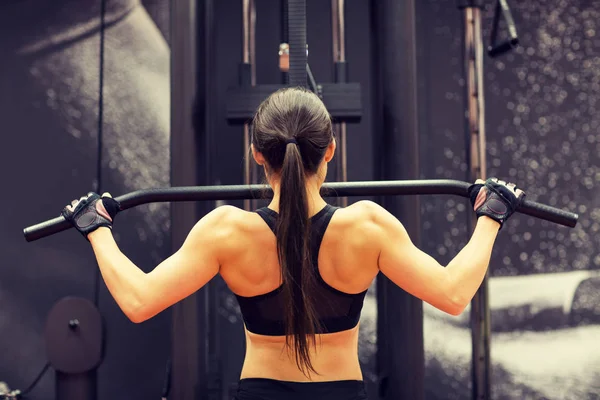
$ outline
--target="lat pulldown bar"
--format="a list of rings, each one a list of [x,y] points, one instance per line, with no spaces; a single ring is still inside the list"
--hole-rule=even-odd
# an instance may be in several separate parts
[[[140,205],[157,202],[170,202],[193,201],[237,200],[261,198],[270,198],[273,194],[271,188],[267,185],[237,185],[221,186],[179,187],[139,190],[115,198],[121,204],[121,211]],[[425,195],[455,195],[468,198],[468,188],[471,183],[454,180],[404,180],[400,181],[332,182],[324,184],[321,190],[321,194],[326,197],[363,196]],[[578,219],[578,214],[536,202],[525,200],[519,208],[517,212],[569,227],[575,227]],[[23,229],[25,238],[29,242],[67,230],[73,226],[61,216]]]

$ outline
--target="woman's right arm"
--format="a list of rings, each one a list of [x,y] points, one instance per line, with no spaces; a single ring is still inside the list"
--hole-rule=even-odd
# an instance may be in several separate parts
[[[412,242],[404,227],[396,218],[381,207],[373,207],[374,221],[378,231],[376,237],[380,245],[378,265],[380,271],[402,289],[441,310],[453,315],[457,315],[461,313],[473,297],[480,285],[489,265],[492,249],[500,224],[489,218],[483,217],[479,219],[472,237],[468,243],[446,267],[439,264],[435,259],[419,249]]]
[[[487,205],[497,208],[498,197],[485,187],[479,195],[475,193],[472,201],[479,217],[473,235],[465,247],[444,267],[433,258],[415,246],[401,223],[385,209],[373,203],[369,210],[371,225],[370,233],[379,247],[378,269],[402,289],[441,310],[453,315],[459,315],[469,303],[480,286],[488,267],[490,261],[493,245],[502,222],[510,216],[524,195],[512,185],[510,189],[514,194],[513,203],[508,204],[509,212],[503,214],[503,219],[493,215],[491,219],[484,211]]]

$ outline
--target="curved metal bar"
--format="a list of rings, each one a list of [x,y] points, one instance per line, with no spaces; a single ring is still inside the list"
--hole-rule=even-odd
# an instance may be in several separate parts
[[[272,189],[267,185],[230,185],[222,186],[175,187],[169,188],[138,190],[115,198],[121,203],[121,211],[140,205],[157,202],[236,200],[264,198],[272,197]],[[325,183],[322,188],[322,194],[327,197],[362,196],[426,195],[455,195],[468,198],[468,189],[470,183],[454,180],[403,180],[401,181],[378,181]],[[546,205],[531,201],[525,200],[517,212],[569,227],[574,227],[579,219],[577,214]],[[24,233],[25,238],[28,242],[37,240],[71,228],[70,224],[62,216],[25,228]]]

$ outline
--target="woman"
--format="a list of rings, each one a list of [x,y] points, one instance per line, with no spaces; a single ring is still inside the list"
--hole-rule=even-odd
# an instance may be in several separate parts
[[[244,320],[247,346],[237,398],[241,399],[362,399],[366,398],[357,353],[359,315],[367,288],[380,271],[406,291],[450,314],[459,315],[470,301],[484,277],[498,230],[518,205],[524,194],[513,185],[494,179],[478,182],[470,188],[471,200],[479,217],[472,239],[445,268],[413,245],[401,223],[383,208],[369,201],[362,201],[345,208],[336,208],[326,204],[319,192],[335,149],[330,115],[318,97],[307,90],[289,88],[275,92],[259,106],[253,122],[252,152],[257,163],[262,166],[275,195],[268,207],[248,212],[229,206],[219,207],[198,221],[180,249],[151,272],[146,275],[121,253],[111,234],[112,222],[118,210],[118,203],[107,195],[90,194],[66,207],[62,214],[91,242],[105,282],[120,307],[133,322],[144,321],[198,290],[219,273],[237,297]]]

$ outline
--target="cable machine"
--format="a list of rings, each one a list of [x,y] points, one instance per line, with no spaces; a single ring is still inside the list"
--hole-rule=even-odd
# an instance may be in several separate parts
[[[324,195],[341,196],[340,205],[347,205],[346,196],[367,195],[429,194],[442,193],[466,196],[466,182],[431,181],[347,183],[347,123],[358,121],[362,115],[361,91],[359,83],[348,83],[345,38],[344,0],[332,0],[332,34],[335,83],[317,83],[308,63],[305,0],[287,0],[283,2],[283,40],[279,49],[282,84],[257,85],[256,80],[255,43],[256,14],[254,0],[243,0],[243,52],[240,67],[240,85],[229,90],[227,98],[227,117],[230,122],[242,125],[245,155],[249,154],[251,126],[248,121],[261,101],[274,91],[285,86],[307,86],[321,97],[335,120],[340,152],[336,173],[337,183],[326,185]],[[175,137],[173,147],[175,158],[182,161],[173,166],[173,186],[210,184],[210,160],[198,161],[195,155],[198,147],[211,148],[211,119],[207,116],[212,88],[209,77],[214,67],[214,16],[213,1],[207,0],[197,9],[193,0],[172,7],[172,19],[197,14],[198,23],[179,24],[174,43],[183,43],[173,49],[173,70],[185,75],[188,85],[174,85],[173,129],[182,132]],[[49,361],[57,371],[57,400],[96,398],[96,369],[102,359],[102,323],[100,315],[93,303],[79,298],[65,298],[55,305],[48,318],[45,338],[54,345],[49,353]],[[215,395],[220,384],[215,374],[219,354],[215,351],[218,334],[214,328],[205,333],[210,345],[199,342],[198,328],[190,329],[190,322],[198,326],[198,321],[186,319],[201,310],[202,326],[216,326],[216,306],[208,300],[215,297],[210,286],[196,296],[175,307],[172,334],[183,337],[182,344],[173,346],[173,399],[193,399],[204,388]],[[466,141],[468,160],[468,182],[486,175],[483,77],[482,0],[460,0],[458,6],[462,12],[464,27],[464,64],[466,80]],[[190,201],[226,199],[244,199],[244,207],[251,210],[255,205],[250,199],[256,198],[267,188],[260,186],[246,186],[257,181],[258,172],[245,157],[243,187],[208,186],[204,187],[139,191],[118,198],[125,208],[156,201]],[[490,322],[486,277],[471,306],[473,400],[490,400]],[[516,29],[506,0],[497,0],[488,54],[495,58],[518,45]],[[540,218],[574,227],[577,215],[533,202],[526,202],[519,211]],[[26,240],[34,240],[70,228],[60,217],[25,229]],[[193,206],[178,204],[171,213],[176,232],[185,230],[185,224],[200,212]],[[389,1],[384,7],[414,21],[414,3],[410,1],[401,9]],[[497,39],[501,16],[506,24],[509,37],[498,44]],[[193,121],[204,126],[205,136],[196,139],[192,124],[182,121]],[[385,34],[397,21],[388,20],[380,29]],[[200,29],[206,35],[199,44],[194,38]],[[382,383],[381,397],[386,397],[387,386],[391,380]],[[197,103],[196,111],[176,105]],[[380,62],[389,62],[388,71],[394,61],[384,55]],[[406,377],[395,370],[387,378]],[[206,78],[199,83],[194,79],[200,71]],[[394,33],[404,37],[415,34],[407,31]],[[384,96],[384,102],[395,102],[397,98]],[[182,238],[176,234],[173,238],[174,246]],[[197,53],[203,56],[204,62],[198,63]],[[86,348],[84,354],[75,350]],[[187,159],[181,149],[187,149]]]

